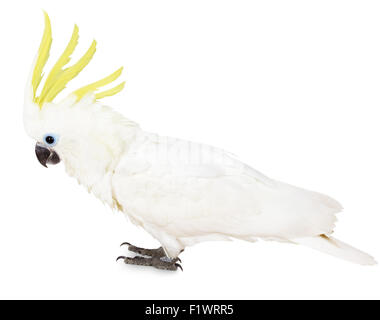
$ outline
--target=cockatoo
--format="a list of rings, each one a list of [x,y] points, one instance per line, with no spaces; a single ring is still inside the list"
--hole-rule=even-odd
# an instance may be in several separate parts
[[[125,243],[136,256],[118,257],[128,264],[150,266],[167,270],[176,270],[181,267],[178,255],[187,247],[204,241],[238,239],[254,242],[258,239],[279,241],[305,245],[343,259],[363,265],[375,265],[375,260],[370,256],[332,237],[336,215],[343,208],[337,201],[325,195],[273,180],[240,161],[225,151],[206,145],[158,135],[146,132],[137,124],[98,102],[103,98],[117,93],[122,90],[124,83],[103,91],[97,91],[115,80],[121,75],[122,68],[102,79],[80,88],[59,102],[54,102],[55,97],[64,89],[67,83],[79,74],[92,58],[96,49],[96,41],[74,65],[65,68],[78,42],[78,28],[75,24],[71,38],[63,53],[47,75],[42,88],[38,90],[52,42],[51,24],[48,16],[45,12],[45,28],[39,49],[26,88],[24,110],[24,124],[27,134],[36,141],[35,152],[40,163],[44,166],[56,164],[63,160],[68,174],[76,179],[100,200],[125,214],[131,222],[143,228],[162,245],[157,249],[145,249]]]

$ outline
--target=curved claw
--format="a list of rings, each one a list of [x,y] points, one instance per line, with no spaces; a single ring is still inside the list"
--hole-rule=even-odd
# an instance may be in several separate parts
[[[178,257],[177,256],[174,260],[174,262],[180,261],[178,262],[182,263],[182,260]]]
[[[125,261],[126,257],[124,256],[119,256],[118,258],[117,256],[116,262],[121,259],[124,259]]]
[[[123,242],[120,246],[121,247],[125,245],[131,246],[131,244],[127,242]]]
[[[180,268],[183,273],[183,269],[181,265],[177,263],[175,263],[175,267],[176,265],[177,269]]]

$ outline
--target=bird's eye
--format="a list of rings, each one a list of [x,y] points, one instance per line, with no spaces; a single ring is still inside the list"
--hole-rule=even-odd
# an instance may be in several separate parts
[[[47,134],[43,137],[43,141],[49,146],[53,146],[57,144],[56,143],[58,142],[58,136],[54,134]]]

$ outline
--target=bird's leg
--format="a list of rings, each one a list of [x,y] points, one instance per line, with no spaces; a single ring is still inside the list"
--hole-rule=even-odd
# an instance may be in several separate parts
[[[179,268],[183,270],[181,264],[177,263],[182,261],[177,257],[172,259],[168,257],[162,247],[155,249],[147,249],[134,246],[126,242],[121,244],[121,246],[128,245],[128,250],[138,254],[146,257],[139,256],[131,257],[120,256],[116,260],[123,259],[126,264],[130,264],[146,266],[152,266],[158,269],[169,270],[174,271]]]
[[[135,253],[146,256],[153,257],[157,257],[161,258],[162,257],[166,257],[166,255],[164,249],[161,247],[160,247],[156,249],[147,249],[134,246],[127,242],[125,242],[121,244],[121,246],[128,245],[128,250]]]
[[[157,257],[152,257],[148,258],[139,256],[131,257],[120,256],[117,258],[117,262],[119,259],[123,259],[125,264],[131,264],[145,266],[152,266],[158,269],[166,270],[175,271],[179,268],[183,271],[182,267],[178,262],[177,264],[178,258],[172,259],[165,259]]]

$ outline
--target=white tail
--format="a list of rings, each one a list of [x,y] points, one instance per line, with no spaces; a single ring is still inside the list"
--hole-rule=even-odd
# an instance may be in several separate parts
[[[292,239],[292,242],[298,243],[331,255],[351,262],[363,265],[374,265],[377,263],[374,258],[367,254],[357,249],[352,247],[347,244],[336,239],[325,235],[320,236]]]

